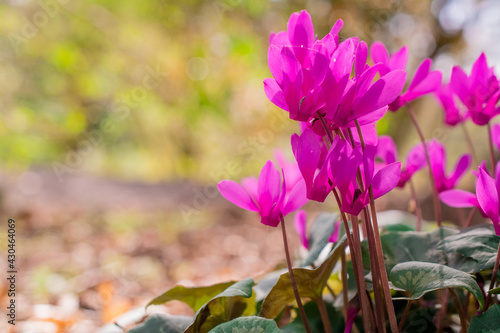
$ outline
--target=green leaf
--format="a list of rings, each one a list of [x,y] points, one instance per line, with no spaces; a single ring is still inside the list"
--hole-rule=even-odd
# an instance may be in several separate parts
[[[446,237],[439,245],[438,248],[444,250],[449,258],[449,265],[454,268],[471,273],[475,273],[493,268],[500,240],[500,237],[495,234],[492,228],[482,226],[466,230],[467,231]]]
[[[249,316],[254,315],[256,310],[255,297],[252,290],[254,282],[250,277],[233,284],[210,300],[199,309],[195,315],[194,322],[184,331],[187,333],[205,333],[222,323],[230,321],[241,316]]]
[[[143,323],[127,332],[132,333],[148,333],[152,332],[173,333],[179,333],[183,332],[189,326],[193,319],[192,317],[184,316],[173,316],[161,314],[153,314]]]
[[[443,264],[447,264],[447,258],[444,252],[438,248],[438,244],[447,237],[455,234],[459,232],[450,228],[443,227],[434,229],[432,232],[391,231],[381,235],[381,239],[385,262],[386,269],[389,273],[393,267],[397,264],[410,261],[429,262]],[[368,271],[370,268],[368,245],[366,239],[362,244],[363,265]]]
[[[397,299],[418,299],[428,292],[441,289],[459,287],[464,288],[472,293],[478,301],[482,310],[484,303],[483,295],[479,287],[473,278],[468,274],[444,265],[422,262],[413,261],[399,264],[394,267],[390,273],[390,279],[394,286],[404,289],[410,293],[410,297],[394,298]]]
[[[177,286],[169,290],[163,294],[155,298],[147,304],[146,308],[151,305],[160,305],[175,300],[181,301],[189,305],[195,312],[211,299],[222,292],[235,283],[235,281],[231,281],[214,285],[202,287],[191,287]]]
[[[329,243],[329,239],[332,234],[334,230],[335,223],[338,219],[338,213],[321,213],[316,219],[313,224],[311,230],[309,238],[309,248],[308,256],[300,266],[308,266],[315,262],[318,258],[320,254],[323,250]],[[344,225],[339,225],[339,240],[345,232],[343,226]]]
[[[498,288],[494,288],[488,291],[488,293],[493,294],[500,294],[500,287],[496,287]]]
[[[273,320],[255,316],[249,317],[241,317],[222,324],[209,331],[211,333],[276,333],[283,332],[283,330],[279,329],[275,321]]]
[[[313,270],[302,268],[293,269],[298,290],[301,298],[316,298],[321,297],[324,286],[330,275],[344,248],[346,240],[345,235],[337,244],[329,257],[320,266]],[[265,298],[262,304],[261,310],[259,315],[263,317],[272,319],[276,318],[279,314],[286,306],[295,302],[295,299],[288,272],[282,274],[277,282]]]
[[[468,331],[469,333],[473,333],[496,332],[496,333],[500,332],[500,305],[494,305],[484,313],[480,315],[473,317],[470,324]]]

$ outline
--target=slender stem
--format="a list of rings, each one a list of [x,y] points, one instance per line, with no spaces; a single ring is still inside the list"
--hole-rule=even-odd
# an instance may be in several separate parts
[[[464,122],[462,122],[461,125],[463,132],[465,138],[472,156],[474,166],[475,165],[477,165],[477,158],[473,143],[469,132]]]
[[[417,219],[416,230],[417,231],[421,231],[422,229],[422,225],[421,208],[417,197],[416,192],[412,179],[410,179],[409,182],[410,190],[413,201],[415,204],[415,211]]]
[[[377,315],[376,319],[377,327],[380,332],[385,332],[385,313],[384,309],[383,296],[381,295],[380,268],[377,261],[377,255],[370,261],[370,265],[372,274],[372,278],[375,300],[375,304],[377,309],[376,314]],[[374,237],[370,219],[367,208],[363,209],[363,215],[364,217],[363,221],[366,227],[367,232],[368,236],[368,240],[369,252],[371,255],[376,254]]]
[[[316,113],[320,120],[326,133],[327,134],[329,139],[332,144],[334,139],[332,134],[330,130],[329,130],[327,125],[323,117],[318,110]]]
[[[433,195],[435,213],[437,225],[440,227],[442,223],[441,210],[440,204],[437,191],[436,183],[434,175],[432,171],[432,167],[429,154],[423,133],[419,125],[415,115],[412,109],[409,104],[405,104],[407,105],[407,109],[417,131],[423,146],[424,151],[428,167],[428,171],[432,189]]]
[[[457,209],[457,213],[460,223],[460,224],[462,227],[463,228],[467,222],[465,212],[463,208],[462,207],[458,207]]]
[[[364,276],[364,269],[363,265],[360,241],[359,228],[358,223],[355,216],[351,215],[351,224],[353,231],[353,237],[356,255],[356,260],[355,264],[357,265],[359,284],[359,288],[358,292],[360,299],[362,308],[364,324],[365,324],[365,331],[371,331],[371,323],[368,319],[371,315],[370,307],[368,303],[369,301],[365,292],[366,286]]]
[[[287,238],[286,234],[285,221],[283,216],[281,213],[281,219],[282,233],[285,252],[287,265],[289,273],[291,283],[292,287],[296,300],[299,310],[301,318],[307,333],[311,333],[310,326],[303,306],[300,297],[297,287],[292,267],[289,251]]]
[[[388,314],[390,324],[392,332],[399,332],[398,326],[389,286],[387,273],[384,262],[383,253],[380,236],[375,204],[373,192],[373,187],[370,185],[369,189],[370,209],[372,217],[373,227],[372,225],[373,234],[375,242],[375,250],[376,262],[378,263],[380,271],[380,280],[382,285],[384,297]],[[356,125],[358,133],[361,143],[363,150],[365,145],[363,135],[359,124],[356,119]]]
[[[315,299],[316,304],[317,303],[322,321],[325,333],[332,333],[331,325],[330,322],[325,304],[322,298],[323,297],[319,297]]]
[[[492,175],[496,174],[495,173],[495,168],[496,164],[495,161],[495,157],[493,145],[493,141],[491,133],[491,126],[489,122],[488,121],[487,127],[489,143],[489,147],[491,162],[492,165],[491,166]]]
[[[470,225],[474,216],[474,214],[478,211],[477,207],[473,207],[469,214],[468,218],[464,227],[466,228],[470,227]]]
[[[347,314],[348,294],[348,281],[347,266],[345,250],[345,246],[343,252],[342,250],[341,259],[341,274],[343,290],[343,298],[345,312],[344,310],[344,318],[346,323],[347,321]]]
[[[328,290],[332,296],[333,300],[336,300],[337,296],[334,291],[328,284],[329,283],[325,283],[325,286]]]
[[[500,244],[499,242],[495,264],[492,274],[491,281],[489,286],[489,290],[493,289],[495,285],[496,279],[497,281],[497,276],[500,263]],[[490,302],[491,300],[492,294],[488,293],[485,303],[484,309],[487,310]]]
[[[454,301],[460,319],[461,329],[461,333],[466,333],[467,331],[467,319],[465,315],[464,310],[461,304],[457,294],[455,290],[451,288],[449,288],[450,293]]]
[[[470,291],[466,291],[466,295],[464,307],[463,306],[467,321],[469,320],[469,306],[471,295]]]
[[[441,333],[443,330],[443,321],[446,315],[449,299],[450,294],[448,289],[443,290],[439,290],[438,293],[438,297],[441,301],[440,302],[441,307],[436,315],[436,327],[437,327],[436,331],[437,333]]]
[[[403,327],[410,308],[411,306],[412,300],[409,300],[405,308],[402,316],[400,320],[398,328],[399,332],[402,332]]]

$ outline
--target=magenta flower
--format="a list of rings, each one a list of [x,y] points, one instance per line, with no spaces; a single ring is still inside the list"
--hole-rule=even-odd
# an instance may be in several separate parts
[[[242,179],[242,185],[230,180],[224,180],[218,183],[217,187],[222,196],[234,204],[244,209],[252,211],[258,212],[261,217],[261,223],[274,227],[278,226],[280,221],[281,215],[286,215],[302,207],[307,201],[304,181],[299,181],[288,194],[286,190],[286,183],[284,178],[282,185],[279,171],[275,169],[274,163],[269,160],[262,169],[258,179],[254,177]]]
[[[496,106],[500,98],[499,82],[494,73],[493,67],[489,68],[487,64],[486,55],[482,53],[473,66],[470,76],[468,76],[459,66],[455,66],[452,71],[450,82],[450,86],[453,91],[458,97],[468,110],[471,118],[476,125],[487,125],[491,119],[500,113],[500,108]]]
[[[374,63],[381,63],[379,70],[380,75],[385,75],[391,71],[396,70],[405,70],[408,58],[408,48],[405,46],[390,56],[384,44],[376,40],[372,45],[370,49],[370,54],[372,59]]]
[[[386,194],[394,188],[398,183],[400,178],[401,162],[393,162],[381,168],[375,173],[375,163],[376,147],[367,145],[364,150],[364,155],[359,146],[353,148],[348,144],[341,140],[337,140],[330,156],[330,170],[333,183],[338,189],[342,198],[341,210],[349,214],[358,215],[364,207],[368,205],[370,200],[369,195],[369,187],[372,186],[373,190],[374,200]],[[358,185],[356,177],[358,166],[362,166],[362,173],[365,187],[362,191]],[[338,151],[338,153],[333,152]]]
[[[273,78],[264,79],[264,87],[266,95],[275,105],[289,112],[291,120],[307,121],[313,113],[325,107],[325,97],[321,86],[329,66],[330,57],[338,43],[338,33],[343,24],[340,19],[332,28],[329,34],[321,40],[317,40],[314,33],[314,29],[310,15],[305,10],[299,13],[293,13],[288,22],[287,30],[270,36],[270,44],[268,52],[268,61],[270,70]]]
[[[421,144],[416,144],[409,152],[406,159],[404,167],[402,167],[400,177],[397,187],[402,188],[404,187],[414,174],[426,166],[426,161],[424,151]],[[396,146],[392,138],[388,136],[380,136],[376,150],[376,158],[380,159],[384,163],[382,164],[375,165],[375,170],[381,169],[384,166],[396,162],[398,159],[398,154]]]
[[[305,182],[308,199],[323,202],[331,191],[332,187],[329,183],[328,176],[328,163],[324,163],[324,157],[327,152],[327,148],[323,142],[319,140],[320,138],[314,133],[312,129],[307,129],[300,135],[294,134],[291,138],[291,143],[293,152],[298,164],[300,171]]]
[[[434,93],[435,97],[437,98],[441,105],[443,109],[445,114],[444,121],[447,125],[454,126],[466,120],[469,116],[468,111],[464,109],[463,105],[456,103],[454,94],[449,84],[445,84],[438,88]]]
[[[333,124],[334,128],[338,128],[355,127],[354,121],[357,120],[361,126],[376,122],[384,116],[388,108],[388,104],[394,101],[400,94],[404,86],[406,79],[406,72],[402,70],[394,70],[374,81],[376,75],[382,65],[378,63],[371,67],[365,65],[363,60],[365,59],[366,48],[362,47],[358,47],[356,58],[357,60],[361,59],[361,65],[355,66],[356,70],[356,77],[350,80],[348,74],[341,76],[337,76],[331,71],[327,72],[322,86],[326,97],[326,119]],[[347,67],[342,64],[342,68]]]
[[[309,239],[307,236],[307,213],[303,210],[298,210],[295,215],[294,220],[294,227],[296,231],[300,238],[302,245],[309,251]],[[328,241],[334,243],[338,241],[340,229],[340,220],[337,220],[334,225],[334,229]]]
[[[474,173],[477,178],[476,185],[476,195],[467,191],[455,189],[442,192],[439,197],[446,205],[453,207],[477,207],[483,216],[490,218],[493,223],[495,229],[495,233],[500,236],[499,200],[500,186],[500,163],[497,165],[495,179],[490,176],[485,166],[485,162],[479,167],[479,171]]]
[[[389,105],[389,109],[392,111],[396,111],[404,105],[420,97],[436,90],[441,85],[442,77],[442,73],[439,71],[431,71],[432,60],[428,58],[429,59],[424,59],[417,69],[406,91],[399,96],[394,102]]]
[[[427,143],[427,148],[429,152],[432,170],[435,180],[438,193],[448,190],[453,189],[470,166],[472,159],[471,154],[463,154],[457,162],[454,169],[448,176],[445,171],[446,165],[446,151],[444,146],[436,140]]]

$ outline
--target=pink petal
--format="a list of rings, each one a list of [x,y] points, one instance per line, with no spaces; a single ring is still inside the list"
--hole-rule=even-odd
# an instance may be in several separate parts
[[[294,227],[296,231],[300,238],[302,245],[307,249],[309,249],[309,246],[307,236],[307,215],[305,211],[304,210],[300,210],[296,212],[294,219]]]
[[[298,16],[295,12],[290,18],[287,29],[289,35],[289,39],[292,45],[295,46],[294,49],[295,54],[300,63],[304,63],[309,48],[311,48],[315,40],[314,29],[312,21],[308,11],[302,10]]]
[[[334,35],[338,35],[343,26],[343,20],[339,19],[338,19],[332,27],[329,34]]]
[[[271,207],[277,203],[279,197],[280,191],[280,174],[276,169],[274,163],[270,160],[266,162],[266,163],[262,169],[258,181],[258,195],[259,193],[258,202],[260,207],[260,211],[265,214],[269,213]]]
[[[431,66],[433,61],[429,58],[427,58],[422,61],[416,70],[416,71],[412,80],[407,90],[411,90],[426,78],[430,71]]]
[[[403,70],[407,67],[406,66],[408,59],[408,50],[407,46],[403,46],[400,50],[393,54],[389,62],[390,71],[391,70],[395,70],[399,69]]]
[[[480,206],[487,216],[491,219],[495,226],[495,230],[498,232],[500,220],[499,215],[499,199],[495,181],[492,177],[488,175],[484,168],[480,167],[478,177],[476,184],[476,193],[478,202]]]
[[[371,57],[374,63],[383,63],[384,65],[388,65],[389,61],[389,54],[385,46],[382,42],[377,41],[372,44],[370,51]]]
[[[476,196],[472,193],[463,190],[456,189],[444,191],[439,194],[439,198],[440,198],[442,202],[451,207],[464,208],[470,207],[479,206]]]
[[[277,83],[275,79],[269,78],[268,78],[264,80],[264,90],[266,95],[269,100],[277,106],[286,111],[289,111],[289,108],[285,100],[283,91],[281,89]]]
[[[306,189],[305,182],[301,179],[295,186],[290,193],[285,199],[285,204],[283,210],[283,215],[286,215],[295,211],[299,209],[306,204],[309,200],[306,196]]]
[[[321,153],[321,147],[316,135],[314,133],[312,129],[306,129],[299,137],[296,133],[292,137],[292,149],[300,170],[308,188],[312,187],[313,180],[317,169]]]
[[[355,75],[358,76],[362,74],[364,68],[366,63],[368,50],[366,42],[362,41],[361,41],[358,45],[356,53],[355,64]]]
[[[241,208],[252,211],[258,211],[258,208],[252,199],[247,191],[239,184],[233,181],[229,180],[224,180],[219,182],[217,186],[219,191],[224,198]]]
[[[384,76],[373,84],[364,95],[355,102],[353,108],[354,112],[358,117],[386,106],[395,100],[401,92],[404,86],[406,79],[406,72],[402,70],[395,70]]]
[[[458,181],[469,168],[471,164],[472,160],[472,156],[469,154],[463,154],[457,163],[453,172],[450,178],[451,186],[454,187]]]
[[[373,190],[373,194],[375,199],[380,197],[391,191],[398,183],[400,179],[401,169],[401,162],[396,162],[388,165],[377,172],[372,181]]]
[[[377,151],[376,156],[381,158],[385,163],[385,164],[389,164],[397,161],[397,149],[394,140],[389,136],[385,135],[378,137]]]

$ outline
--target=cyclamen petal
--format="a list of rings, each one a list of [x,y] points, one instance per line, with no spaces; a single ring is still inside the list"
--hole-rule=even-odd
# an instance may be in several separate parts
[[[383,168],[379,170],[373,178],[372,182],[374,199],[376,199],[386,194],[396,187],[400,179],[401,167],[401,162],[396,162],[390,164]]]
[[[268,78],[264,80],[264,90],[266,95],[269,100],[277,106],[286,111],[289,111],[289,108],[286,102],[283,91],[281,89],[277,83],[275,79]]]
[[[302,180],[300,180],[291,191],[289,195],[285,199],[283,210],[283,216],[293,212],[297,210],[306,204],[309,200],[306,196],[306,189],[305,182]]]
[[[477,181],[476,186],[476,191],[477,199],[481,208],[484,212],[492,221],[495,227],[496,234],[500,234],[500,228],[499,205],[499,198],[495,181],[492,177],[488,175],[488,174],[484,168],[480,167]]]
[[[239,184],[233,181],[229,180],[224,180],[219,182],[217,186],[219,191],[224,198],[241,208],[252,211],[258,211],[258,208],[252,199],[247,191]]]
[[[268,161],[264,166],[259,176],[258,183],[258,195],[259,193],[258,203],[262,211],[266,213],[270,212],[273,206],[278,200],[280,193],[280,176],[279,172],[275,168],[273,161]]]
[[[454,189],[441,192],[439,195],[440,200],[447,205],[451,207],[463,208],[474,207],[474,206],[478,207],[479,205],[476,197],[473,193],[466,191],[458,189]]]
[[[307,249],[309,249],[309,247],[307,235],[307,215],[305,211],[304,210],[300,210],[296,212],[294,219],[294,226],[296,231],[300,238],[302,245]]]

